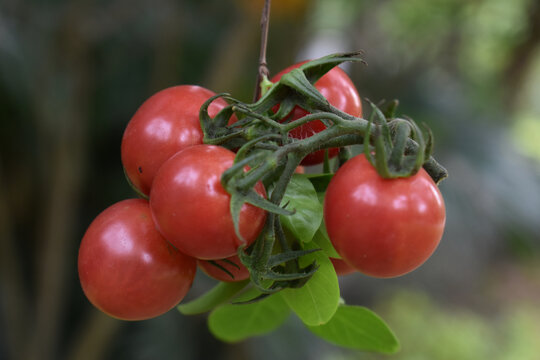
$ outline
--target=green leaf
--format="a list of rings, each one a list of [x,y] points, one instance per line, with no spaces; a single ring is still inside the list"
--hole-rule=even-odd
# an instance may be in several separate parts
[[[324,251],[328,257],[336,258],[341,260],[341,257],[335,249],[332,244],[327,234],[324,223],[322,221],[321,226],[314,236],[313,241],[316,245]]]
[[[324,193],[326,190],[331,179],[333,178],[334,174],[332,173],[327,173],[325,174],[309,174],[305,175],[310,181],[313,185],[315,189],[318,193]]]
[[[308,326],[308,329],[318,336],[332,343],[340,346],[359,350],[372,351],[384,353],[394,353],[398,351],[400,347],[398,340],[383,320],[376,314],[365,307],[341,305],[338,309],[333,318],[325,324],[318,326]]]
[[[300,102],[297,104],[303,108],[305,107],[303,105],[309,104],[313,106],[314,105],[317,107],[329,105],[328,101],[314,86],[306,77],[305,73],[300,69],[296,68],[285,74],[281,78],[279,82],[293,89],[301,95]]]
[[[281,216],[282,225],[294,235],[298,239],[303,242],[307,242],[311,241],[322,220],[322,207],[318,199],[317,194],[311,182],[304,176],[299,174],[295,174],[288,185],[282,202],[282,206],[288,203],[287,209],[296,211],[293,215],[285,216]]]
[[[365,63],[363,59],[359,57],[363,52],[352,52],[350,53],[337,53],[328,55],[308,62],[300,66],[300,69],[304,72],[306,77],[310,82],[314,83],[326,73],[336,66],[344,62],[349,61],[361,62]]]
[[[317,192],[317,197],[319,201],[319,202],[324,209],[324,204],[325,192]]]
[[[237,282],[221,282],[209,291],[193,301],[177,306],[178,311],[185,315],[192,315],[207,312],[230,299],[245,287],[250,282],[248,280]]]
[[[229,304],[216,308],[210,315],[208,319],[208,325],[210,330],[218,339],[228,342],[234,342],[242,340],[252,336],[261,335],[272,331],[281,325],[287,318],[290,312],[286,304],[280,296],[274,294],[260,301],[253,303],[238,305]]]
[[[263,294],[260,290],[255,287],[251,286],[249,286],[244,289],[238,294],[232,298],[231,302],[234,304],[235,303],[246,302],[256,298],[262,294]],[[272,281],[264,280],[260,283],[264,287],[269,287],[272,283]]]
[[[320,226],[318,230],[313,238],[313,242],[320,248],[330,257],[340,259],[342,258],[333,246],[327,233],[326,227],[323,219]],[[323,205],[325,192],[317,192],[318,199]]]
[[[300,265],[305,266],[315,260],[319,268],[309,281],[303,287],[296,289],[289,288],[283,290],[281,294],[289,306],[306,325],[315,326],[323,324],[330,320],[337,310],[340,298],[338,279],[333,266],[331,262],[325,253],[320,251],[305,256],[300,259]],[[312,242],[305,245],[305,249],[318,248]]]

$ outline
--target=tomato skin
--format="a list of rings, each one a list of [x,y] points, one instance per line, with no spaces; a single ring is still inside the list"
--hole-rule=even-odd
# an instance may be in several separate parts
[[[249,271],[241,262],[238,256],[235,255],[226,259],[238,265],[238,268],[225,261],[221,260],[213,260],[219,265],[223,267],[229,271],[234,277],[232,277],[224,271],[209,262],[205,260],[198,260],[197,263],[200,269],[206,274],[210,277],[220,281],[229,282],[236,282],[248,279],[250,276]]]
[[[199,86],[191,85],[180,85],[164,89],[158,92],[145,101],[136,112],[126,127],[123,137],[121,147],[122,162],[128,177],[134,186],[148,196],[153,179],[159,168],[166,160],[185,147],[203,143],[203,135],[199,119],[199,110],[203,103],[216,93]],[[208,109],[209,115],[213,117],[223,108],[227,106],[226,101],[220,98],[212,102]]]
[[[330,104],[344,112],[357,117],[362,117],[362,106],[360,97],[354,84],[345,72],[340,67],[334,67],[317,81],[314,85],[319,92],[328,100]],[[292,130],[290,134],[293,138],[303,139],[311,136],[316,133],[323,131],[327,127],[319,120],[312,121]],[[302,165],[315,165],[324,162],[324,150],[319,150],[307,155],[301,162]],[[300,107],[296,106],[283,121],[292,121],[309,114],[309,113]],[[271,82],[277,82],[285,74],[307,62],[306,60],[288,67],[272,77]],[[339,148],[328,148],[329,158],[334,157],[338,154]],[[273,110],[277,111],[277,108]]]
[[[345,260],[334,258],[329,258],[331,261],[338,276],[344,276],[356,272],[356,269],[351,266],[344,261]]]
[[[443,234],[445,222],[445,208],[442,196],[437,186],[423,169],[410,178],[383,179],[363,155],[359,155],[348,161],[338,170],[328,186],[324,204],[324,218],[330,239],[336,250],[346,262],[361,272],[371,276],[384,278],[400,276],[414,270],[428,259],[437,247]]]
[[[230,210],[230,196],[222,186],[220,180],[222,173],[233,165],[235,154],[231,151],[222,147],[209,145],[197,145],[182,150],[164,163],[155,177],[150,195],[150,205],[156,225],[165,238],[184,253],[197,258],[207,260],[222,259],[235,255],[239,246],[244,243],[236,236]],[[266,211],[245,203],[240,211],[239,228],[247,247],[254,241],[262,229],[266,218]],[[260,182],[254,187],[258,193],[265,197],[264,186]]]
[[[142,320],[158,316],[168,311],[182,300],[190,288],[196,272],[196,261],[173,248],[157,231],[152,220],[148,202],[141,199],[129,199],[117,203],[109,207],[96,217],[87,230],[80,245],[78,260],[78,272],[83,291],[94,306],[113,317],[125,320]]]

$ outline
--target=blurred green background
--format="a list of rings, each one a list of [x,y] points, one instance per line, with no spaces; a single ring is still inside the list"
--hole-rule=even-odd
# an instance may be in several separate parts
[[[159,89],[178,84],[196,84],[246,100],[252,98],[259,47],[259,15],[263,1],[247,0],[1,0],[0,17],[0,359],[319,359],[534,360],[540,357],[540,133],[540,1],[529,0],[273,0],[268,57],[272,74],[297,61],[341,51],[364,50],[368,66],[345,66],[362,96],[375,100],[399,98],[400,112],[432,127],[436,138],[435,155],[451,174],[441,186],[447,205],[447,227],[440,247],[426,264],[411,274],[391,280],[377,280],[357,274],[342,278],[342,295],[348,303],[368,306],[377,311],[391,326],[402,343],[402,351],[392,357],[342,350],[318,340],[294,317],[273,334],[236,344],[221,343],[208,333],[205,316],[186,317],[173,310],[158,318],[143,322],[122,322],[105,316],[92,307],[81,292],[77,274],[77,249],[85,230],[94,217],[107,206],[134,195],[125,181],[120,160],[120,143],[123,129],[140,104]],[[199,273],[188,299],[208,290],[212,281]]]

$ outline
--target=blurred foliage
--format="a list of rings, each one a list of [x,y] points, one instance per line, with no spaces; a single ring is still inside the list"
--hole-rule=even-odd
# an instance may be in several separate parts
[[[397,292],[381,303],[378,310],[389,322],[402,343],[402,351],[391,358],[398,360],[446,360],[450,359],[469,360],[485,359],[502,360],[516,359],[523,360],[537,360],[540,345],[537,340],[540,332],[540,312],[535,303],[518,303],[504,309],[493,317],[466,309],[451,307],[442,307],[424,293],[406,290]],[[327,360],[348,360],[359,359],[372,360],[389,358],[376,355],[347,352],[330,352],[321,358]]]
[[[401,353],[396,356],[396,360],[415,359],[437,360],[441,359],[455,359],[466,360],[485,359],[502,360],[511,359],[534,360],[540,350],[540,345],[537,341],[537,336],[540,332],[539,322],[540,318],[540,313],[534,303],[522,304],[517,304],[504,310],[494,318],[465,309],[454,309],[442,308],[423,294],[406,292],[397,295],[387,303],[382,305],[389,321],[393,324],[395,330],[404,345]]]
[[[123,129],[139,105],[154,92],[174,84],[193,83],[246,100],[252,97],[257,66],[260,0],[98,0],[3,0],[0,5],[0,359],[257,359],[285,358],[320,359],[328,355],[369,359],[368,355],[340,353],[313,337],[294,318],[274,334],[235,345],[225,345],[208,334],[204,317],[184,317],[173,311],[148,322],[122,323],[94,311],[81,292],[76,272],[77,247],[86,227],[101,210],[115,202],[133,195],[123,177],[119,151]],[[509,277],[503,265],[537,261],[540,245],[540,2],[536,0],[331,0],[273,0],[268,51],[269,69],[274,73],[296,61],[335,52],[364,49],[369,66],[345,66],[363,96],[374,100],[399,98],[400,111],[432,126],[435,136],[435,155],[450,170],[450,178],[440,186],[447,204],[448,221],[445,235],[437,252],[422,268],[405,277],[383,281],[356,275],[342,279],[343,297],[351,304],[379,307],[402,341],[403,352],[395,359],[526,359],[540,350],[532,341],[538,337],[538,294],[508,285],[507,294],[520,296],[520,302],[498,303],[499,295],[479,290]],[[199,294],[210,286],[210,280],[199,275],[189,296]],[[522,284],[530,275],[512,271],[506,284]],[[535,271],[526,284],[538,284],[540,276]]]
[[[540,99],[540,60],[532,65],[531,70],[524,84],[523,95],[519,100],[518,108],[516,109],[515,122],[511,128],[513,138],[517,148],[525,155],[540,161],[540,101],[537,100]]]
[[[525,113],[517,117],[515,125],[512,128],[512,134],[516,143],[516,147],[526,155],[533,157],[540,160],[540,117],[530,113]]]

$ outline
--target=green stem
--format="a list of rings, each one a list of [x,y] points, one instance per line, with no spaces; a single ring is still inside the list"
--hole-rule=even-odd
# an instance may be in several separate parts
[[[390,156],[390,162],[395,165],[399,167],[401,164],[402,158],[402,154],[404,153],[406,142],[410,135],[411,131],[409,124],[403,122],[399,122],[396,128],[396,131],[394,147]]]
[[[260,97],[261,91],[261,83],[264,77],[267,77],[269,73],[266,61],[266,55],[268,38],[269,22],[271,2],[270,0],[266,0],[261,16],[261,42],[259,58],[259,65],[255,88],[254,97],[253,101],[255,102]]]
[[[268,264],[275,242],[277,230],[277,236],[283,251],[284,252],[290,251],[281,227],[279,215],[269,213],[266,221],[265,232],[263,239],[263,245],[258,247],[258,251],[254,254],[252,266],[255,271],[255,274],[267,274],[271,272]],[[272,192],[270,199],[275,205],[280,205],[288,185],[293,175],[296,168],[302,160],[293,153],[289,153],[286,165]]]
[[[332,120],[331,121],[336,124],[340,124],[345,121],[337,115],[332,113],[326,112],[318,112],[313,114],[309,114],[298,119],[290,122],[286,124],[282,125],[284,131],[288,132],[304,124],[309,122],[324,119]]]
[[[285,193],[287,187],[298,165],[300,164],[302,157],[300,157],[296,154],[292,152],[289,152],[287,162],[282,174],[276,184],[272,192],[270,201],[276,204],[280,204],[283,197]]]
[[[287,131],[285,127],[283,125],[276,121],[266,116],[256,113],[253,112],[247,108],[239,106],[234,107],[235,111],[236,111],[246,115],[252,118],[255,118],[260,120],[266,124],[272,127],[279,129],[281,133],[282,132]]]

